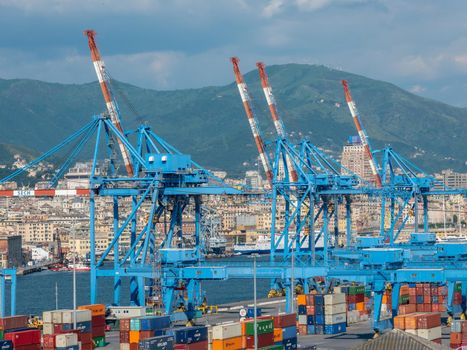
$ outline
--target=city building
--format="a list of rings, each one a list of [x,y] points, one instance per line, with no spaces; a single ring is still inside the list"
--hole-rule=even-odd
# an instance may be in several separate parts
[[[368,158],[365,149],[358,136],[349,137],[347,144],[343,146],[341,157],[342,166],[351,172],[356,174],[365,180],[369,182],[374,182],[374,180]],[[342,174],[349,174],[349,172],[343,169]]]

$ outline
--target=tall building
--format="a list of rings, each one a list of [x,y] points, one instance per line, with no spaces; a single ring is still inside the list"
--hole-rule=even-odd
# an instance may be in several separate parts
[[[366,155],[364,147],[360,140],[359,136],[353,136],[349,138],[347,144],[343,146],[343,150],[341,156],[341,164],[347,169],[351,172],[356,174],[363,178],[366,181],[374,183],[374,178],[372,174],[371,169],[369,162],[368,156]],[[348,172],[344,170],[341,172],[344,174],[348,174]]]
[[[460,188],[467,189],[467,173],[457,173],[450,169],[441,170],[441,174],[434,174],[437,180],[443,183],[448,187],[453,188]],[[435,189],[443,189],[443,185],[440,183],[435,183]]]

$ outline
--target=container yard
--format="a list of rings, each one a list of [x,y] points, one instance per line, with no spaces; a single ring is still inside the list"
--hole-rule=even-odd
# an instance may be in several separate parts
[[[0,276],[0,348],[20,350],[89,350],[94,349],[151,350],[242,350],[351,349],[368,341],[394,334],[422,340],[425,347],[442,345],[454,349],[467,348],[467,241],[460,239],[448,242],[439,240],[429,224],[431,199],[453,195],[466,198],[466,189],[445,186],[391,146],[378,150],[374,149],[350,90],[350,82],[343,79],[339,84],[371,173],[371,181],[349,171],[311,137],[291,138],[279,111],[264,63],[258,62],[257,82],[264,94],[263,108],[269,113],[274,141],[266,141],[256,114],[257,108],[240,68],[240,58],[230,58],[238,94],[238,104],[243,107],[257,154],[258,166],[264,173],[268,185],[261,191],[230,185],[164,140],[145,123],[133,130],[125,129],[108,71],[97,45],[95,31],[87,29],[84,33],[106,110],[91,117],[90,121],[45,153],[0,180],[4,184],[73,145],[62,165],[53,173],[48,187],[18,190],[0,189],[0,197],[20,199],[74,197],[85,198],[89,211],[85,229],[89,237],[89,305],[76,305],[76,262],[73,262],[74,284],[73,309],[58,309],[58,295],[56,310],[43,311],[40,324],[28,322],[29,316],[16,316],[16,269],[3,267]],[[221,198],[232,201],[261,201],[268,204],[271,224],[266,233],[268,258],[258,261],[258,256],[229,261],[207,259],[205,209],[206,198]],[[250,292],[252,301],[230,305],[210,305],[203,289],[203,283],[217,283],[239,279]],[[89,180],[80,187],[63,189],[56,185],[66,169],[82,153],[93,154]],[[370,233],[356,232],[352,213],[357,210],[356,199],[379,208],[378,229]],[[109,244],[99,243],[102,215],[96,212],[96,204],[104,198],[113,223]],[[269,281],[271,299],[257,301],[257,279]],[[113,304],[105,305],[99,298],[100,288],[112,290]],[[110,171],[104,175],[96,172],[97,163],[108,160]],[[128,300],[123,300],[122,281],[128,281]],[[193,229],[189,236],[184,228],[188,217]],[[402,232],[410,233],[402,240]]]

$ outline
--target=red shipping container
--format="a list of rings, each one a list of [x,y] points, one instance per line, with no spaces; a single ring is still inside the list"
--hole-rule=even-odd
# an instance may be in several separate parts
[[[129,338],[129,331],[120,331],[120,343],[130,343]]]
[[[467,343],[467,333],[461,333],[461,343]]]
[[[130,343],[130,350],[139,350],[139,343]]]
[[[446,306],[443,304],[438,304],[439,312],[445,312],[446,310]]]
[[[123,331],[128,331],[129,333],[130,329],[130,319],[121,319],[120,322],[120,330]]]
[[[439,296],[443,295],[442,296],[446,295],[446,288],[444,286],[440,286],[439,288],[438,286],[438,294]]]
[[[93,346],[92,341],[91,343],[81,344],[81,350],[93,350]],[[137,343],[136,345],[138,345]]]
[[[354,296],[356,297],[356,303],[364,302],[364,295],[362,294],[358,294]]]
[[[174,349],[179,350],[204,350],[208,349],[208,340],[200,342],[188,344],[175,344]]]
[[[418,329],[429,329],[440,326],[441,324],[441,315],[438,313],[425,313],[427,314],[422,314],[417,316],[417,325]]]
[[[443,295],[439,295],[438,298],[438,303],[444,303],[445,299],[445,296]]]
[[[432,310],[430,311],[434,312],[438,312],[440,311],[439,308],[439,304],[432,304]]]
[[[93,316],[92,319],[92,326],[105,326],[106,324],[105,315],[101,315],[99,316]]]
[[[349,303],[353,303],[352,304],[356,303],[356,296],[354,295],[350,295],[349,298]]]
[[[296,325],[296,315],[297,314],[294,313],[290,314],[286,314],[278,315],[273,317],[274,324],[274,328],[284,328],[294,326]],[[308,308],[312,308],[314,309],[315,308],[311,306],[307,306],[307,311],[309,309]]]
[[[433,295],[437,295],[438,293],[438,287],[434,286],[432,286],[431,289],[431,294]]]
[[[424,304],[417,304],[416,307],[416,312],[424,312]]]
[[[92,330],[92,337],[100,337],[105,336],[105,326],[100,326],[94,327],[93,325]]]
[[[27,327],[28,323],[28,316],[23,315],[19,315],[17,316],[12,316],[0,318],[0,330],[6,330]]]
[[[298,331],[299,335],[307,335],[307,334],[308,328],[307,330],[307,325],[298,325]]]
[[[425,287],[423,290],[423,295],[426,296],[431,296],[431,290],[428,286],[428,288]]]
[[[417,292],[416,294],[416,288],[409,288],[409,296],[416,296]]]
[[[41,348],[41,344],[29,344],[31,345],[18,346],[14,346],[14,349],[17,350],[42,350]]]
[[[409,295],[409,303],[412,304],[416,304],[416,295]]]
[[[417,287],[416,290],[416,295],[423,295],[423,288],[421,288]]]
[[[423,283],[416,283],[416,288],[423,288]]]
[[[450,335],[450,343],[453,344],[461,344],[462,340],[462,333],[455,332],[451,332]]]
[[[266,347],[274,344],[274,337],[273,333],[266,333],[264,334],[258,334],[257,336],[258,342],[258,346],[256,347],[261,348]],[[246,342],[247,348],[254,348],[254,336],[246,336]]]
[[[309,305],[314,305],[314,295],[310,294],[307,294],[306,297],[306,304]]]
[[[83,344],[87,344],[92,343],[92,339],[93,337],[92,333],[85,333],[79,332],[78,335],[78,341],[79,341]]]
[[[308,315],[314,315],[315,313],[315,307],[313,306],[307,306],[306,309],[307,310],[306,313]],[[282,327],[276,327],[275,325],[275,328],[284,328]]]
[[[424,304],[430,304],[431,302],[431,296],[427,295],[424,295],[423,300],[424,298]]]
[[[4,334],[4,339],[12,341],[15,349],[20,346],[39,344],[41,343],[41,331],[38,329],[31,329],[29,330],[7,333]]]
[[[140,341],[141,339],[145,339],[149,338],[154,337],[154,331],[140,331]]]

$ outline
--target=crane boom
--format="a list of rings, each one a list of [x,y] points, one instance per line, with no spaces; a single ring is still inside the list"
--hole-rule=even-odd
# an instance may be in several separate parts
[[[275,128],[278,135],[281,139],[286,140],[287,136],[284,124],[278,113],[275,99],[265,69],[265,64],[261,62],[257,62],[256,66],[257,65],[261,81],[264,94],[267,101],[272,119],[274,123]],[[293,165],[293,161],[288,153],[286,157],[287,166],[289,170],[289,175],[292,182],[296,182],[298,179],[297,173]]]
[[[96,32],[93,30],[85,30],[84,33],[87,36],[92,60],[98,79],[111,121],[115,127],[119,130],[122,135],[124,135],[120,120],[119,113],[116,101],[113,99],[104,63],[101,57],[95,41]],[[127,149],[122,141],[118,139],[119,146],[127,173],[131,178],[134,174],[133,169],[132,162]]]
[[[372,153],[369,141],[366,132],[362,126],[361,119],[355,103],[352,98],[348,84],[347,80],[342,80],[342,83],[347,103],[359,136],[365,151],[367,155],[371,170],[377,186],[378,188],[382,188],[382,182],[380,174],[379,175],[378,167]]]
[[[273,172],[272,174],[271,166],[267,157],[265,146],[260,133],[258,123],[253,113],[250,103],[251,99],[248,92],[247,86],[240,71],[238,63],[239,63],[239,58],[235,57],[232,57],[231,60],[232,63],[237,85],[243,104],[249,123],[259,154],[268,182],[272,186]]]

